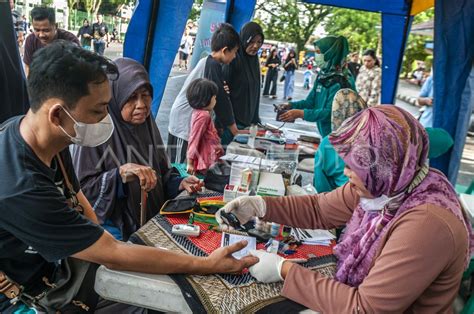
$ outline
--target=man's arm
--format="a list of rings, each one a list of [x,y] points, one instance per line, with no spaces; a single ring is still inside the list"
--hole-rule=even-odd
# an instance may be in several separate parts
[[[196,257],[191,255],[183,254],[164,249],[130,244],[115,240],[108,232],[104,232],[102,236],[92,245],[84,250],[73,255],[73,257],[103,265],[111,269],[132,271],[157,274],[168,274],[177,273],[196,274],[231,273],[239,273],[244,269],[256,263],[258,259],[254,257],[245,257],[240,260],[233,258],[231,254],[245,247],[246,242],[240,242],[230,246],[221,248],[215,251],[207,257]]]
[[[84,211],[84,216],[85,216],[91,221],[97,224],[99,224],[98,218],[97,217],[90,203],[85,196],[81,189],[77,194],[77,198],[82,207]]]

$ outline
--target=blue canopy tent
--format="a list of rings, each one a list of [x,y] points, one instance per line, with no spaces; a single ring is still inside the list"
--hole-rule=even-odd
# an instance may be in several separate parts
[[[474,2],[467,0],[436,0],[436,9],[434,65],[435,77],[435,126],[445,128],[455,139],[455,144],[451,152],[431,163],[448,175],[452,183],[455,183],[457,172],[467,130],[466,113],[472,97],[469,92],[474,82],[467,86],[468,90],[462,96],[473,60],[474,43],[468,39],[474,38]],[[153,115],[157,114],[166,84],[193,1],[192,0],[170,1],[151,0],[149,1],[140,1],[128,29],[125,41],[124,56],[135,59],[143,63],[149,71],[154,90]],[[344,0],[300,0],[303,2],[327,5],[381,13],[382,17],[382,103],[393,105],[405,46],[414,15],[433,5],[434,0],[360,0],[356,1]],[[256,0],[227,0],[226,21],[232,24],[238,29],[253,16]],[[455,46],[458,49],[447,49]],[[445,73],[439,76],[435,73]]]

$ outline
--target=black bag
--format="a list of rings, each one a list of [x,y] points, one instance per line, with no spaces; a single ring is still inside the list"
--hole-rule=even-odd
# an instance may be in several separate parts
[[[204,179],[204,183],[206,188],[217,192],[224,192],[225,186],[229,183],[231,168],[230,164],[223,162],[225,163],[216,163],[212,166],[208,170]]]
[[[284,81],[286,77],[285,78],[285,74],[283,74],[280,78],[280,82],[283,82]]]
[[[20,294],[19,299],[29,307],[44,311],[48,313],[93,313],[97,305],[100,296],[94,291],[95,276],[99,265],[91,263],[70,257],[60,261],[51,279],[44,276],[43,281],[51,287],[38,295],[33,297],[24,293]]]

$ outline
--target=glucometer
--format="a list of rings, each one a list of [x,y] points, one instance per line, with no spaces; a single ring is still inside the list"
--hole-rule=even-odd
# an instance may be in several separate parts
[[[241,229],[241,224],[237,217],[232,213],[227,213],[223,211],[220,212],[221,217],[226,224],[234,228],[235,229]]]

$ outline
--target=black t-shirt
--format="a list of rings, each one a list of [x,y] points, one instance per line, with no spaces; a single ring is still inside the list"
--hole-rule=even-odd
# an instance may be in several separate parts
[[[204,73],[204,77],[212,81],[217,84],[218,88],[218,93],[216,99],[216,104],[214,110],[216,117],[216,127],[221,128],[227,127],[231,125],[235,122],[232,105],[229,96],[224,88],[224,77],[222,68],[222,64],[217,61],[210,55],[206,61]]]
[[[90,221],[75,210],[68,207],[64,193],[63,177],[55,157],[50,168],[40,160],[21,136],[19,127],[22,116],[17,116],[7,121],[0,126],[0,260],[0,270],[4,271],[11,279],[25,286],[26,292],[38,292],[44,289],[41,279],[43,275],[50,278],[56,262],[83,250],[95,243],[103,233],[103,229]],[[79,192],[80,186],[74,172],[69,152],[66,148],[61,154],[69,178],[75,190]],[[4,303],[0,294],[0,312]]]
[[[103,39],[108,32],[108,28],[106,24],[103,22],[101,23],[94,23],[92,27],[93,37],[95,40],[99,40]]]

